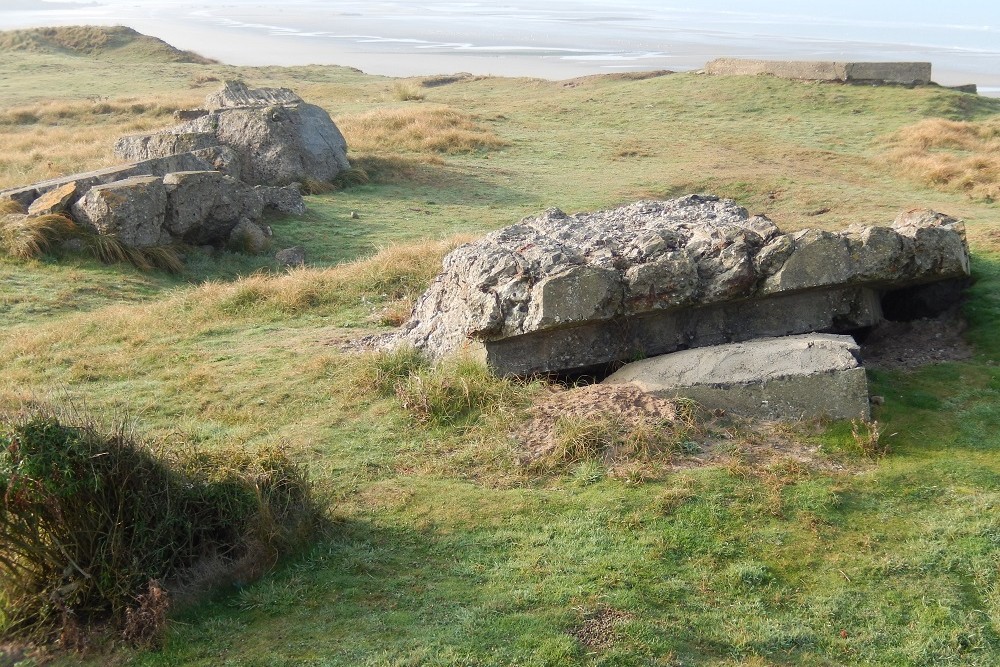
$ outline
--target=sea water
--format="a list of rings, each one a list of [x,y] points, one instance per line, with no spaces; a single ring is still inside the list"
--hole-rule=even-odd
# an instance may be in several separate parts
[[[982,92],[1000,94],[1000,3],[954,0],[948,3],[892,0],[877,3],[846,0],[822,5],[780,0],[705,0],[692,4],[631,0],[616,3],[581,0],[475,2],[402,0],[275,0],[218,0],[212,3],[183,0],[138,1],[134,0],[0,0],[0,29],[38,25],[95,23],[128,25],[176,45],[229,63],[250,65],[323,63],[353,66],[375,74],[410,75],[466,71],[477,74],[526,75],[555,78],[625,70],[669,69],[682,71],[700,68],[706,61],[719,56],[811,60],[917,60],[933,62],[935,80],[944,84],[979,83]]]

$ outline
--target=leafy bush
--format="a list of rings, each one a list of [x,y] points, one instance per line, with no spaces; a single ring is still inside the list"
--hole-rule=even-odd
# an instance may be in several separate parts
[[[204,587],[259,576],[282,554],[302,542],[317,525],[319,514],[305,471],[277,450],[156,453],[123,428],[107,432],[86,421],[37,411],[3,419],[0,431],[0,634],[41,637],[69,624],[110,621],[133,638],[148,635],[137,619],[163,617],[164,591],[189,593],[193,583]],[[215,573],[214,581],[204,582],[205,567]]]

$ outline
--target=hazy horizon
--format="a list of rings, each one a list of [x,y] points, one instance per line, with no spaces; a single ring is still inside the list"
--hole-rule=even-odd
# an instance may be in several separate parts
[[[629,0],[612,5],[594,0],[556,0],[542,6],[523,0],[507,0],[502,6],[484,2],[424,1],[294,0],[277,5],[256,0],[225,0],[213,5],[187,0],[144,2],[117,0],[6,0],[0,8],[0,29],[80,23],[124,24],[178,46],[236,65],[336,64],[357,67],[369,73],[402,76],[468,71],[477,74],[528,75],[555,79],[600,72],[653,69],[690,70],[700,68],[708,60],[720,56],[821,60],[925,60],[933,63],[935,80],[944,84],[977,83],[987,93],[1000,93],[1000,7],[985,7],[976,2],[956,1],[944,6],[890,1],[875,5],[854,0],[804,10],[797,1],[771,0],[750,3],[733,0],[705,0],[695,10],[646,0]]]

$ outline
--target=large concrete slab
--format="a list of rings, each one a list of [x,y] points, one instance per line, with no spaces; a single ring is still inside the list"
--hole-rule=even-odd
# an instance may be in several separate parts
[[[777,338],[764,338],[738,343],[687,350],[640,361],[627,365],[603,381],[610,384],[635,383],[644,390],[661,396],[690,398],[710,409],[720,409],[737,414],[766,419],[794,419],[824,417],[836,419],[870,419],[868,387],[865,372],[859,362],[860,348],[849,335],[807,334]]]
[[[707,63],[704,69],[706,73],[720,75],[760,75],[765,74],[790,79],[851,82],[865,83],[874,82],[907,85],[924,85],[930,83],[932,64],[928,62],[846,62],[824,61],[784,61],[726,58],[720,58]]]

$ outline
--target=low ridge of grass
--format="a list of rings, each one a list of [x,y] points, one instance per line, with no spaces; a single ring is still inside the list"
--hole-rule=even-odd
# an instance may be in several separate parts
[[[128,49],[127,56],[133,59],[147,59],[171,62],[206,64],[216,62],[191,52],[179,50],[156,38],[144,35],[130,28],[122,26],[60,26],[4,31],[0,31],[0,51],[20,51],[68,54],[79,56],[100,56]]]

